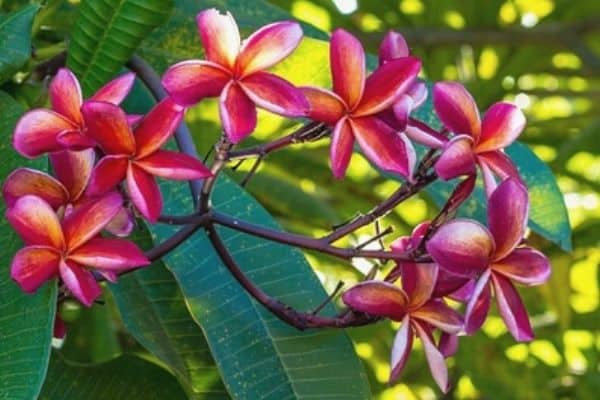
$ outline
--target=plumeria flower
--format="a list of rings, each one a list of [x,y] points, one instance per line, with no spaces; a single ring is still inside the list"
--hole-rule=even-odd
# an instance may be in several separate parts
[[[300,43],[302,36],[302,29],[298,23],[289,21],[270,24],[263,27],[252,34],[242,44],[238,27],[231,14],[221,14],[215,8],[198,13],[197,22],[201,40],[205,50],[206,60],[187,60],[174,65],[165,73],[162,83],[173,100],[183,106],[190,106],[207,97],[220,97],[219,106],[220,116],[224,131],[231,142],[237,143],[246,137],[255,129],[257,122],[256,106],[286,117],[300,117],[305,115],[309,105],[301,92],[286,80],[265,71],[287,57]]]
[[[492,287],[500,313],[508,329],[517,341],[527,341],[533,339],[533,333],[526,310],[512,281],[528,285],[539,285],[548,279],[550,272],[549,261],[542,253],[532,248],[520,245],[525,232],[528,214],[528,196],[525,188],[517,179],[509,178],[502,182],[488,199],[488,229],[476,221],[465,219],[456,219],[441,226],[427,244],[427,249],[432,258],[443,268],[454,274],[478,278],[467,306],[465,318],[465,331],[470,334],[480,328],[488,314]]]
[[[115,273],[150,264],[143,252],[133,243],[123,239],[102,238],[97,235],[122,208],[122,198],[117,192],[111,192],[96,200],[78,208],[60,222],[59,217],[48,203],[39,197],[28,195],[19,198],[6,212],[6,218],[27,246],[17,252],[11,263],[11,276],[25,292],[34,292],[45,282],[59,276],[69,290],[80,302],[89,307],[100,294],[101,290],[90,267],[111,273]]]
[[[95,157],[94,148],[80,151],[72,151],[66,150],[50,153],[49,158],[56,178],[43,172],[27,168],[20,168],[11,173],[6,179],[3,186],[3,197],[8,207],[12,206],[17,199],[25,195],[34,195],[43,199],[60,215],[64,216],[87,200],[84,194],[94,165]],[[133,217],[126,208],[122,208],[105,228],[110,232],[118,236],[127,236],[133,229]]]
[[[208,177],[212,173],[199,161],[187,154],[159,149],[172,135],[182,119],[184,109],[167,98],[156,105],[132,130],[122,109],[110,103],[90,101],[83,105],[82,112],[88,122],[87,135],[95,141],[106,155],[102,157],[92,172],[87,192],[88,196],[97,196],[114,189],[121,181],[126,180],[129,196],[137,209],[145,218],[152,222],[156,222],[162,209],[162,198],[159,187],[155,180],[154,176],[177,180],[192,180]]]
[[[66,68],[61,68],[51,82],[49,89],[49,95],[52,109],[41,108],[32,110],[23,115],[17,124],[14,132],[13,141],[14,148],[22,155],[29,158],[34,158],[42,154],[69,148],[76,150],[86,149],[94,146],[94,142],[86,136],[86,123],[80,109],[84,103],[82,96],[80,85],[74,74]],[[120,104],[128,94],[135,80],[135,74],[127,73],[113,80],[97,91],[88,101],[101,101],[116,104]]]
[[[444,393],[448,388],[448,376],[445,360],[445,354],[439,347],[452,348],[448,343],[453,341],[445,339],[446,343],[435,345],[432,333],[435,328],[452,335],[456,335],[462,329],[463,321],[460,315],[440,299],[432,298],[432,294],[438,274],[438,267],[434,264],[412,264],[413,268],[405,268],[402,272],[402,288],[395,284],[383,281],[366,281],[358,284],[344,293],[342,297],[344,303],[354,310],[377,316],[386,317],[402,323],[396,335],[392,348],[390,381],[394,381],[398,378],[406,363],[412,349],[414,335],[421,339],[430,370],[436,382]]]
[[[352,155],[355,139],[358,143],[365,155],[381,169],[407,177],[411,177],[415,159],[414,149],[407,138],[399,134],[376,115],[387,109],[411,86],[419,71],[421,64],[417,58],[405,57],[391,60],[380,67],[367,78],[364,49],[358,40],[349,33],[339,28],[331,36],[330,59],[333,82],[333,92],[316,87],[306,87],[302,88],[310,104],[310,118],[327,124],[333,128],[333,133],[330,151],[331,165],[334,176],[339,179],[344,177]]]

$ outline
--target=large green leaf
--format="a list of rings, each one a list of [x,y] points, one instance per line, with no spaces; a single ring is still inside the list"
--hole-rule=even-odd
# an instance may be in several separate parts
[[[39,5],[28,5],[16,11],[0,17],[0,83],[10,79],[31,56],[31,30],[34,16],[39,8]]]
[[[113,77],[130,57],[143,39],[156,27],[166,20],[172,9],[173,0],[84,0],[81,5],[79,13],[68,48],[67,66],[77,74],[81,82],[84,92],[89,95]]]
[[[31,399],[36,397],[42,385],[49,359],[53,323],[55,314],[56,288],[54,284],[45,284],[34,296],[23,293],[10,278],[9,266],[14,253],[24,246],[3,217],[0,220],[0,235],[2,242],[0,249],[0,399]],[[44,160],[30,162],[18,156],[11,146],[11,134],[17,119],[23,112],[23,108],[4,92],[0,92],[0,108],[2,115],[0,122],[0,180],[3,181],[10,172],[21,165],[36,168],[44,167]],[[0,200],[0,215],[4,215],[4,203]]]
[[[75,364],[66,361],[60,353],[53,353],[48,372],[48,376],[38,400],[114,400],[118,399],[169,400],[181,400],[186,399],[185,394],[172,375],[153,363],[132,355],[124,355],[105,363],[93,365]]]
[[[211,355],[202,331],[191,317],[185,305],[185,300],[174,278],[161,261],[157,261],[148,267],[122,277],[117,284],[111,284],[110,288],[126,328],[142,345],[156,356],[173,371],[193,399],[229,399]],[[147,230],[141,226],[134,233],[132,239],[143,248],[152,247],[152,240]]]

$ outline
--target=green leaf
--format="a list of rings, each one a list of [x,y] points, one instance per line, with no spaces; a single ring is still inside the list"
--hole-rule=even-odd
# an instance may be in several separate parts
[[[0,235],[2,242],[0,249],[0,399],[31,399],[36,397],[42,385],[49,359],[56,300],[56,284],[46,284],[34,295],[24,294],[10,278],[9,266],[14,255],[23,245],[5,219],[0,218]],[[17,119],[23,112],[23,108],[4,92],[0,92],[0,108],[2,115],[0,122],[0,180],[3,182],[8,174],[17,167],[24,166],[36,168],[44,167],[44,159],[31,162],[19,157],[12,148],[10,138]],[[4,202],[0,200],[0,215],[4,215]]]
[[[33,19],[39,8],[39,5],[29,5],[6,15],[0,16],[0,54],[0,83],[10,79],[29,59],[31,55],[31,31]]]
[[[178,378],[182,385],[194,399],[229,399],[201,329],[191,317],[185,305],[185,300],[174,278],[161,261],[157,261],[150,266],[120,278],[118,283],[109,286],[127,330],[148,350],[161,360]],[[148,231],[142,225],[133,234],[132,239],[143,248],[152,247],[152,240]]]
[[[85,94],[89,95],[115,76],[115,75],[129,59],[142,40],[149,35],[151,31],[168,18],[173,6],[173,0],[84,0],[81,5],[78,18],[74,27],[68,49],[67,66],[73,70],[78,76]]]
[[[117,399],[170,400],[185,400],[186,396],[174,377],[157,365],[133,355],[124,355],[105,363],[94,365],[74,364],[65,360],[60,353],[53,353],[47,378],[40,396],[38,400],[113,400]]]

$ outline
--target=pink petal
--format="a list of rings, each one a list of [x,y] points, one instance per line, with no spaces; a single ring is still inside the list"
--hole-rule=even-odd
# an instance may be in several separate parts
[[[414,263],[406,262],[402,264],[402,287],[406,293],[409,299],[411,307],[415,308],[419,307],[428,301],[431,297],[437,278],[439,267],[433,263]]]
[[[134,217],[127,207],[122,207],[115,217],[106,225],[105,229],[113,235],[120,237],[126,237],[130,235],[133,230],[135,226],[135,222]]]
[[[454,334],[450,334],[443,331],[439,338],[438,348],[444,357],[444,358],[448,358],[456,354],[458,350],[458,336]]]
[[[114,189],[119,183],[125,179],[127,168],[129,164],[129,158],[126,156],[115,155],[117,156],[106,156],[100,159],[100,160],[93,170],[89,180],[89,184],[87,188],[86,195],[91,196],[97,196],[102,195]]]
[[[62,224],[69,250],[72,251],[86,242],[98,234],[121,209],[123,200],[120,194],[116,192],[110,192],[99,198],[86,201],[73,210],[70,214],[65,217]]]
[[[479,113],[476,103],[468,91],[459,82],[439,82],[434,85],[433,92],[433,102],[436,113],[444,125],[452,132],[458,135],[463,134],[471,136],[476,144],[479,140],[481,125]]]
[[[446,142],[448,142],[447,138],[433,131],[425,124],[419,121],[414,120],[407,124],[405,132],[408,137],[412,140],[418,143],[431,148],[436,149],[442,148]]]
[[[414,323],[416,331],[422,343],[431,374],[441,390],[445,393],[449,390],[448,374],[444,356],[442,354],[435,345],[430,332],[423,326],[418,323]]]
[[[81,130],[67,130],[59,133],[56,138],[57,143],[64,149],[67,149],[75,151],[89,149],[95,146],[96,142],[90,138],[82,134]]]
[[[496,189],[498,185],[495,177],[488,163],[481,158],[482,157],[477,157],[477,162],[480,169],[483,182],[484,190],[485,188],[486,197],[489,198]]]
[[[396,100],[392,107],[393,113],[396,123],[393,127],[397,130],[403,132],[405,131],[408,124],[409,116],[414,107],[414,103],[412,98],[406,94],[403,94]]]
[[[472,296],[474,292],[476,284],[476,281],[472,279],[467,279],[462,286],[458,287],[458,288],[447,295],[447,297],[455,301],[463,303],[468,303]]]
[[[91,175],[95,159],[95,149],[89,149],[77,152],[71,151],[63,151],[51,153],[49,156],[53,171],[57,178],[65,187],[68,191],[72,202],[77,200],[81,196],[87,185]]]
[[[175,180],[189,180],[205,178],[212,175],[211,171],[195,158],[182,153],[171,151],[159,150],[154,153],[142,159],[134,161],[134,163],[149,174]]]
[[[87,101],[82,105],[82,112],[87,128],[87,135],[98,143],[99,145],[106,154],[133,154],[135,150],[135,140],[127,122],[127,118],[125,112],[119,107],[113,104],[105,102]]]
[[[411,312],[411,318],[415,318],[425,322],[447,333],[456,334],[462,330],[463,326],[463,319],[461,315],[442,301],[436,300],[430,300],[416,310]]]
[[[162,209],[162,198],[159,187],[152,176],[140,168],[131,164],[127,171],[127,186],[130,197],[137,210],[149,221],[153,223],[157,221]]]
[[[403,139],[386,124],[377,118],[373,117],[357,118],[349,119],[350,124],[355,137],[366,156],[380,168],[386,171],[398,174],[408,178],[410,177],[415,160],[414,155],[414,151],[408,141]]]
[[[330,61],[333,84],[333,91],[343,99],[350,109],[354,109],[361,99],[365,88],[366,65],[364,49],[359,41],[350,33],[342,29],[336,29],[331,36],[330,45]]]
[[[503,102],[499,102],[491,106],[486,112],[482,123],[480,140],[476,147],[477,152],[482,152],[502,149],[508,146],[517,139],[525,127],[526,121],[524,114],[519,108],[512,104]]]
[[[509,157],[505,153],[501,151],[489,151],[491,152],[478,153],[477,155],[478,163],[484,161],[492,171],[496,174],[503,180],[509,177],[522,181],[522,179],[516,167]]]
[[[226,86],[220,98],[220,102],[219,106],[220,116],[224,131],[231,142],[236,144],[249,135],[255,129],[257,121],[256,108],[254,104],[243,91],[238,84],[232,82]]]
[[[475,187],[476,179],[476,175],[470,175],[465,179],[460,182],[455,188],[447,201],[447,210],[457,210],[460,205],[466,201],[472,193]]]
[[[426,247],[431,257],[443,268],[456,275],[468,277],[472,277],[477,275],[487,268],[494,250],[494,244],[492,236],[486,228],[476,221],[465,219],[455,219],[441,226],[435,233],[427,243]]]
[[[82,95],[80,86],[78,81],[74,74],[67,68],[60,68],[51,82],[49,88],[49,97],[53,110],[70,120],[79,125],[83,122],[80,110],[82,103]]]
[[[419,107],[426,101],[428,95],[428,91],[427,86],[424,81],[418,80],[411,85],[406,94],[410,96],[414,102],[413,110]]]
[[[134,73],[130,72],[122,75],[109,82],[98,90],[89,100],[96,101],[107,102],[112,104],[119,105],[127,96],[131,90],[135,82],[136,76]]]
[[[332,133],[332,139],[330,147],[330,161],[333,174],[336,179],[342,179],[345,175],[353,152],[354,136],[349,122],[347,118],[343,118],[337,122]]]
[[[222,14],[217,10],[213,8],[204,11],[198,14],[196,19],[201,40],[205,50],[206,58],[210,61],[219,64],[228,69],[233,69],[240,47],[241,40],[238,27],[234,19],[230,13]]]
[[[184,108],[176,104],[170,98],[166,98],[152,108],[135,128],[135,140],[137,144],[136,158],[142,158],[158,150],[174,133],[184,116]]]
[[[472,139],[466,135],[460,135],[454,137],[448,142],[444,146],[442,153],[435,165],[435,170],[438,176],[446,181],[462,175],[470,175],[475,174],[476,170],[475,160],[472,147],[473,145]]]
[[[527,224],[529,204],[527,189],[518,181],[510,178],[503,181],[496,189],[490,197],[488,201],[488,226],[496,245],[496,250],[494,254],[494,260],[499,260],[511,253],[523,238]]]
[[[548,258],[540,252],[534,249],[527,247],[517,248],[506,257],[493,263],[492,268],[494,272],[502,275],[514,281],[528,285],[538,285],[544,283],[549,277],[551,272]]]
[[[3,189],[3,196],[6,204],[9,208],[15,203],[17,199],[25,195],[34,195],[41,198],[49,204],[52,208],[56,209],[68,202],[69,194],[63,185],[53,177],[45,173],[31,169],[25,168],[19,168],[11,173],[4,182]]]
[[[376,114],[391,106],[401,94],[405,93],[413,83],[419,72],[421,67],[421,63],[419,59],[412,57],[406,57],[388,62],[377,69],[368,77],[366,81],[363,95],[354,113],[357,116],[364,116]]]
[[[17,199],[13,205],[6,212],[6,218],[11,225],[27,245],[35,245],[48,246],[61,250],[64,245],[64,238],[58,217],[55,212],[49,204],[41,198],[31,195],[26,195]]]
[[[18,251],[13,258],[11,265],[11,278],[18,283],[22,290],[28,293],[34,292],[43,284],[57,275],[60,256],[57,250],[51,247],[43,246],[28,246]]]
[[[395,59],[409,56],[410,52],[406,41],[403,36],[399,33],[394,31],[389,31],[384,37],[380,45],[379,50],[379,64],[381,65],[391,60]]]
[[[73,296],[86,306],[91,307],[94,302],[101,294],[101,289],[92,273],[81,266],[68,260],[64,261],[61,260],[59,266],[59,270],[61,278]]]
[[[118,274],[113,271],[107,270],[96,270],[95,272],[103,277],[108,281],[112,283],[116,283],[118,280]]]
[[[335,125],[345,114],[346,107],[342,99],[334,93],[324,89],[316,87],[302,87],[301,89],[309,104],[308,116],[313,120],[325,123],[331,126]]]
[[[240,81],[240,86],[251,100],[258,106],[271,112],[288,117],[300,117],[308,114],[309,104],[301,90],[297,88],[287,81],[275,75],[264,72],[256,72]]]
[[[144,116],[139,114],[127,114],[127,121],[129,126],[133,128],[134,127],[142,120]]]
[[[467,305],[465,312],[465,324],[464,328],[466,333],[470,335],[477,331],[483,324],[488,315],[491,297],[490,285],[489,283],[491,271],[488,268],[480,277],[477,281]]]
[[[389,379],[390,383],[391,383],[397,380],[405,366],[412,349],[413,341],[413,333],[411,327],[409,316],[405,316],[402,322],[400,328],[396,334],[392,347],[391,356],[391,371]]]
[[[229,71],[225,70],[220,65],[208,61],[194,60],[189,60],[178,63],[172,66],[167,70],[162,79],[162,84],[167,92],[174,102],[183,106],[190,106],[195,104],[204,98],[219,96],[222,91],[231,78]]]
[[[269,24],[256,31],[243,42],[237,61],[237,67],[241,76],[247,76],[256,72],[267,69],[278,63],[294,51],[301,41],[303,33],[299,24],[291,21],[286,21]]]
[[[342,299],[347,306],[356,311],[363,312],[371,315],[387,317],[399,321],[403,319],[406,313],[408,304],[408,298],[405,292],[396,285],[382,281],[366,281],[357,284],[343,294]]]
[[[494,291],[499,311],[509,331],[515,339],[520,342],[533,340],[534,334],[525,307],[516,289],[510,281],[510,280],[498,274],[493,273],[492,276]]]
[[[83,265],[95,267],[99,269],[104,269],[117,271],[121,271],[133,268],[147,265],[150,263],[142,251],[132,242],[122,239],[93,238],[69,255],[69,259]]]
[[[77,130],[78,128],[74,123],[59,114],[49,110],[43,109],[34,109],[24,114],[18,122],[14,130],[13,143],[14,148],[22,155],[29,158],[34,158],[44,153],[61,150],[62,146],[57,141],[58,134],[64,131]]]
[[[470,279],[462,276],[458,276],[453,274],[449,272],[444,269],[439,269],[438,275],[432,296],[433,297],[444,297],[454,293],[466,284]]]

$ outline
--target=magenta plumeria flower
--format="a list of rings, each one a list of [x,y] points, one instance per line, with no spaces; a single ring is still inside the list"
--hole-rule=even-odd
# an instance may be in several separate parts
[[[86,195],[97,196],[114,189],[121,181],[126,180],[129,197],[139,212],[151,222],[156,222],[162,209],[162,196],[154,176],[177,180],[190,180],[208,177],[212,174],[201,162],[192,157],[182,153],[159,149],[172,136],[183,116],[184,109],[168,98],[155,106],[135,127],[132,132],[124,112],[120,107],[105,102],[89,101],[82,107],[82,112],[88,122],[87,135],[95,141],[105,154],[93,169]]]
[[[17,252],[11,263],[11,276],[25,292],[34,292],[45,282],[59,276],[74,296],[89,308],[102,291],[89,267],[113,274],[122,271],[149,264],[148,260],[136,245],[123,239],[98,238],[98,234],[120,210],[122,206],[122,198],[117,192],[111,192],[93,202],[89,202],[73,211],[61,221],[49,203],[38,197],[29,195],[18,198],[6,213],[6,218],[23,240],[27,246]]]
[[[414,151],[409,141],[376,116],[381,112],[391,107],[395,100],[410,87],[419,72],[421,64],[417,58],[405,57],[391,60],[380,67],[367,78],[364,49],[358,40],[349,33],[338,28],[331,36],[330,58],[333,86],[333,92],[316,87],[306,87],[302,88],[310,104],[310,118],[327,124],[333,128],[333,133],[330,153],[332,172],[337,179],[344,177],[352,155],[355,140],[358,142],[365,155],[381,169],[407,177],[411,177],[415,158]]]
[[[277,114],[290,117],[300,117],[306,114],[308,104],[301,92],[286,80],[265,71],[287,57],[300,43],[302,36],[302,29],[298,23],[289,21],[274,23],[263,27],[252,34],[242,43],[237,25],[231,14],[222,15],[215,9],[209,9],[198,14],[197,21],[200,37],[206,53],[206,60],[190,60],[178,63],[170,68],[163,77],[163,85],[174,101],[184,106],[194,105],[202,99],[208,97],[220,97],[219,110],[224,131],[231,142],[237,143],[246,137],[255,129],[257,123],[256,106]]]
[[[14,132],[13,141],[14,148],[22,155],[29,158],[34,158],[44,153],[56,151],[66,148],[77,150],[93,147],[95,143],[86,136],[86,123],[81,112],[81,107],[84,103],[79,82],[73,73],[65,68],[61,68],[50,83],[49,94],[52,109],[41,108],[32,110],[23,115],[17,124]],[[120,104],[128,94],[135,80],[135,74],[127,73],[113,80],[97,91],[88,101],[101,101],[116,104]]]
[[[405,268],[402,272],[402,288],[395,284],[383,281],[367,281],[358,284],[343,294],[342,299],[351,309],[377,316],[387,317],[396,321],[400,321],[401,325],[394,340],[391,357],[391,369],[390,381],[396,380],[399,376],[406,363],[411,351],[413,342],[413,336],[417,335],[422,341],[429,366],[432,374],[436,382],[443,391],[448,390],[448,377],[444,353],[435,345],[432,333],[435,327],[444,332],[454,335],[461,331],[463,323],[462,318],[457,312],[439,299],[432,299],[432,293],[437,279],[438,267],[434,264],[412,264],[412,268]]]
[[[532,340],[533,334],[526,310],[512,281],[528,285],[539,285],[548,279],[550,272],[549,261],[543,254],[532,248],[520,245],[525,232],[528,213],[528,196],[525,188],[517,179],[509,178],[502,182],[488,199],[488,229],[476,221],[465,219],[457,219],[443,225],[427,243],[427,249],[432,258],[443,268],[454,274],[478,279],[472,291],[465,315],[465,331],[473,334],[483,323],[489,310],[492,287],[500,313],[508,329],[517,341]]]

